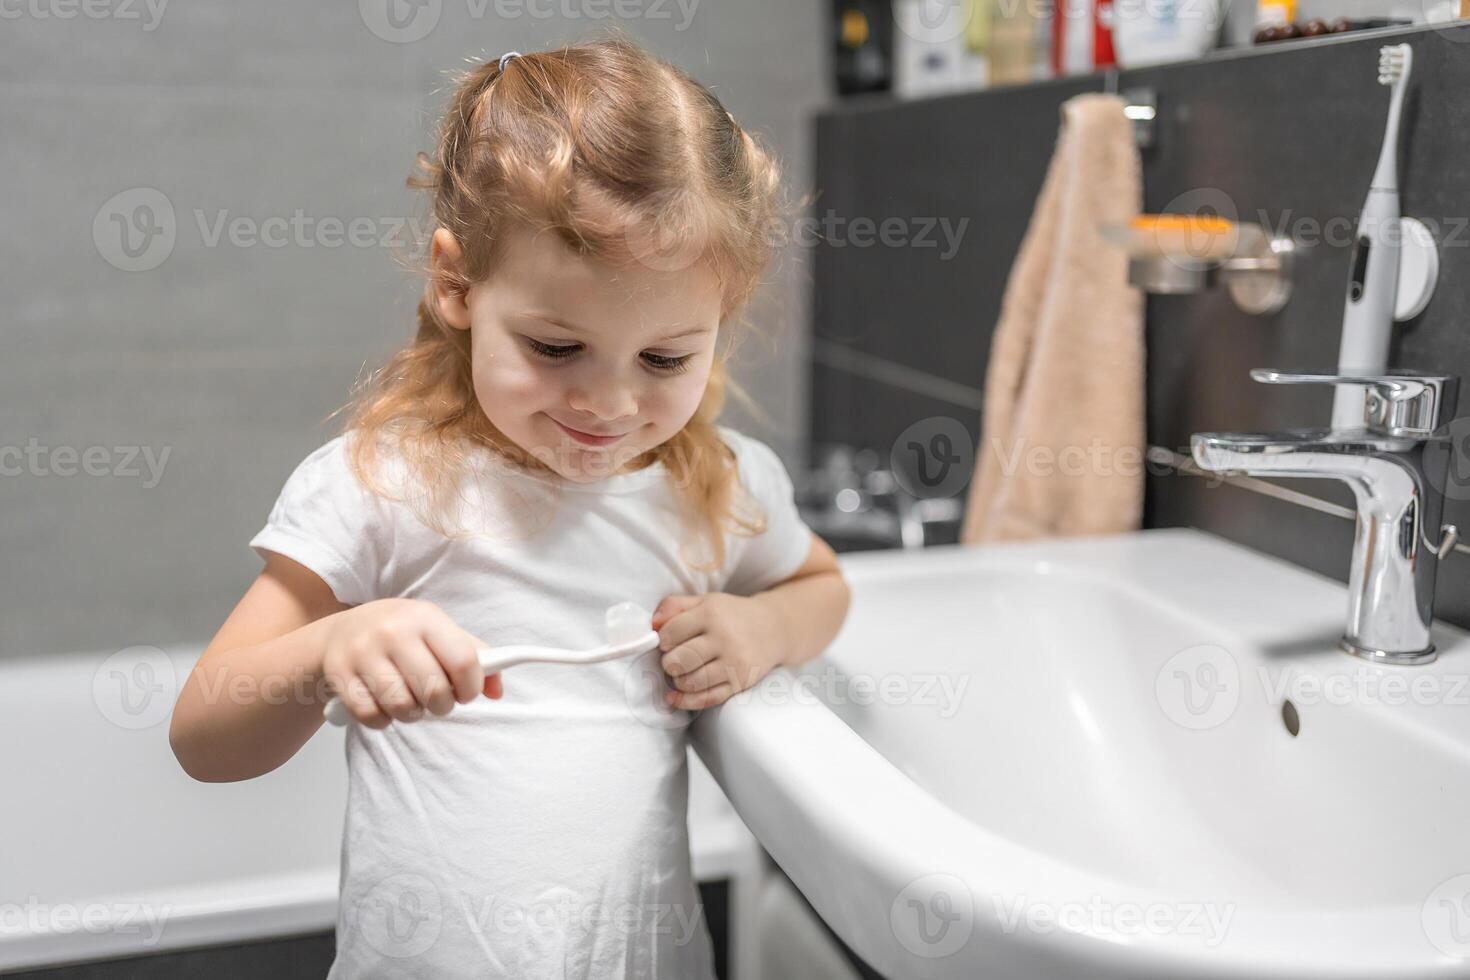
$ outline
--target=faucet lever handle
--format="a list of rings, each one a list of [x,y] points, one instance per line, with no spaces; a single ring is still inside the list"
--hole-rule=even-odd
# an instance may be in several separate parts
[[[1270,369],[1254,369],[1250,372],[1253,380],[1269,384],[1361,385],[1365,391],[1364,427],[1391,436],[1427,439],[1434,437],[1436,431],[1448,422],[1455,408],[1458,379],[1453,376],[1404,371],[1330,374],[1293,372]]]

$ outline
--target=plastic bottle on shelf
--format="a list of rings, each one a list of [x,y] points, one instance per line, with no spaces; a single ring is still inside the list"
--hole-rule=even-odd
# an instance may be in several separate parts
[[[970,41],[973,22],[983,13],[982,6],[990,0],[893,0],[894,40],[894,90],[899,96],[912,97],[983,88],[987,84],[990,73],[985,51],[973,49]]]
[[[1221,0],[1113,0],[1113,40],[1118,64],[1124,67],[1134,67],[1199,58],[1218,45],[1223,9]]]
[[[1050,77],[1050,26],[1048,19],[1040,15],[1040,0],[980,0],[988,9],[988,42],[987,57],[992,85],[1018,84]]]
[[[1051,29],[1051,68],[1054,75],[1061,76],[1084,74],[1115,64],[1112,30],[1114,14],[1113,0],[1056,0]]]

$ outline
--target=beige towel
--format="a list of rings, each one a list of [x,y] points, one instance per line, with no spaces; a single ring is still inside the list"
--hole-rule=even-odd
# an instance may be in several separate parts
[[[1143,306],[1140,291],[1128,285],[1126,253],[1100,239],[1099,224],[1127,222],[1140,212],[1141,164],[1122,100],[1114,96],[1087,93],[1062,105],[1062,129],[1033,216],[1010,274],[988,364],[981,443],[961,537],[964,543],[1119,532],[1139,527],[1143,500],[1144,400]]]

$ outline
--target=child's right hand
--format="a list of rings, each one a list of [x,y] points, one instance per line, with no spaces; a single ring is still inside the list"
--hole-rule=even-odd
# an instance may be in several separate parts
[[[372,601],[339,613],[328,636],[322,663],[323,675],[359,723],[375,729],[385,728],[391,721],[410,722],[422,718],[425,710],[441,717],[459,703],[469,703],[482,693],[494,699],[503,695],[499,672],[485,677],[476,652],[486,644],[464,630],[436,605],[427,601],[392,598]]]

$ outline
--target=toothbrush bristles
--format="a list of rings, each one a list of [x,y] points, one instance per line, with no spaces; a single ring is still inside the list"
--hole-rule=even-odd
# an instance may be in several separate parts
[[[1403,44],[1381,47],[1378,80],[1380,84],[1391,85],[1402,79],[1410,56],[1408,46]]]

